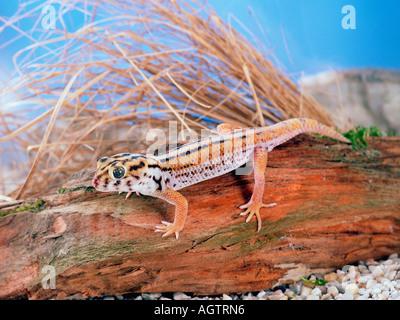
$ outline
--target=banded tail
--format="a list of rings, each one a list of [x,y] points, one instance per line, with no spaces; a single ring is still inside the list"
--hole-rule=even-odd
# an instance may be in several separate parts
[[[288,120],[266,127],[262,128],[266,134],[264,136],[266,140],[268,151],[271,151],[274,147],[283,143],[302,133],[316,133],[327,136],[336,140],[341,141],[347,143],[351,143],[351,141],[342,135],[334,129],[323,124],[315,120],[303,118],[297,118]]]

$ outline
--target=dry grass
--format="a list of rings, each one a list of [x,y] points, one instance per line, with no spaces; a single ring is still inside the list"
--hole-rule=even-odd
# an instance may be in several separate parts
[[[119,0],[51,1],[51,3],[68,3],[68,7],[57,5],[57,29],[43,31],[39,17],[42,7],[48,2],[32,0],[12,17],[0,28],[0,32],[13,27],[22,36],[30,38],[33,44],[17,52],[14,57],[16,72],[0,91],[0,144],[1,160],[8,171],[2,170],[0,193],[5,194],[13,183],[23,182],[11,195],[19,198],[40,193],[60,184],[74,172],[94,166],[97,157],[120,152],[135,152],[146,144],[144,132],[151,127],[167,128],[167,120],[177,120],[180,128],[211,129],[223,121],[250,127],[264,125],[299,116],[310,117],[332,125],[330,118],[312,98],[303,94],[292,80],[274,65],[271,55],[261,50],[223,21],[203,3],[178,1]],[[74,28],[68,18],[71,13],[82,16],[83,26]],[[35,22],[29,31],[23,31],[19,24],[29,18]],[[0,50],[6,50],[10,42],[1,46]]]

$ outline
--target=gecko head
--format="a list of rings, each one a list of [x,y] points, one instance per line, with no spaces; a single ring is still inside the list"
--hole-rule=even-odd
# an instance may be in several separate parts
[[[92,180],[92,184],[95,189],[99,191],[106,192],[118,191],[121,192],[129,192],[140,191],[140,187],[143,182],[142,178],[145,173],[148,164],[147,157],[139,154],[117,154],[110,157],[103,157],[98,159],[96,172]]]

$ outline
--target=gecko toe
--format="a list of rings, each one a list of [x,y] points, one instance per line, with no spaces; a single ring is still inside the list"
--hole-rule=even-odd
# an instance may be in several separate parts
[[[240,209],[244,209],[248,208],[251,204],[249,201],[248,203],[243,205],[239,207]]]
[[[276,203],[270,203],[268,204],[262,204],[261,207],[267,208],[268,207],[272,207],[278,204]]]
[[[247,210],[239,214],[242,216],[248,215],[248,216],[245,221],[246,223],[250,222],[254,215],[256,216],[257,222],[257,231],[258,233],[261,229],[262,223],[260,212],[261,207],[262,208],[271,207],[276,205],[276,203],[271,203],[267,204],[261,203],[254,203],[250,201],[250,202],[242,206],[239,207],[242,209],[247,208]]]
[[[164,237],[166,237],[175,233],[175,236],[177,240],[179,237],[179,232],[181,231],[182,227],[180,227],[172,223],[166,221],[162,221],[160,222],[164,225],[157,225],[156,228],[155,232],[163,232],[165,233],[161,236]]]

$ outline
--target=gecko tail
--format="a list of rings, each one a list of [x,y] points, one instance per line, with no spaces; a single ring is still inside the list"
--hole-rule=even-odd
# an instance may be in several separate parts
[[[296,118],[280,122],[276,124],[266,127],[259,129],[264,133],[261,144],[264,143],[268,151],[271,151],[274,147],[283,143],[302,133],[317,133],[321,135],[330,137],[339,141],[347,143],[351,143],[351,141],[338,132],[333,128],[327,126],[315,120],[304,118]]]
[[[302,118],[298,119],[301,123],[301,125],[303,133],[317,133],[321,135],[327,136],[336,140],[341,141],[347,143],[351,143],[351,141],[338,132],[333,128],[325,125],[315,120],[305,118]]]

